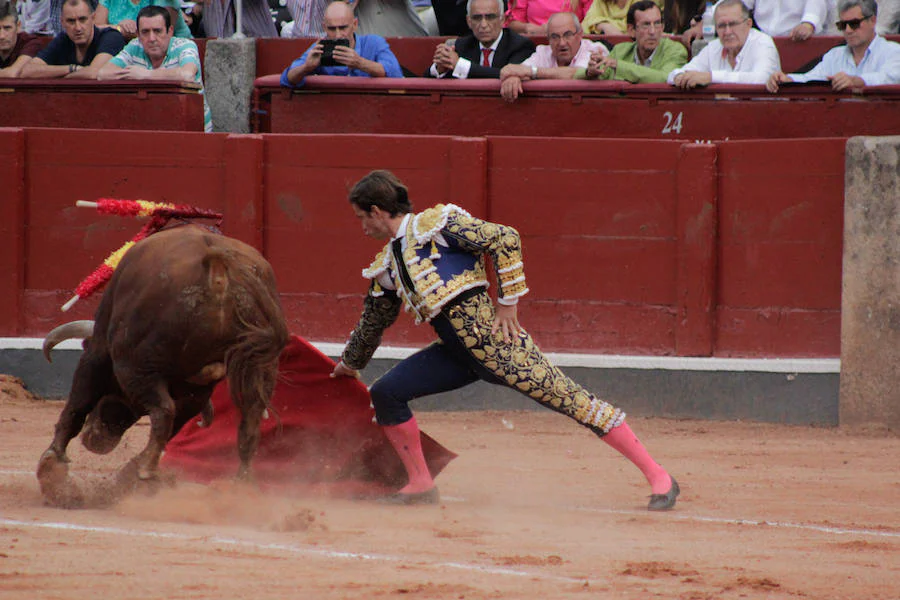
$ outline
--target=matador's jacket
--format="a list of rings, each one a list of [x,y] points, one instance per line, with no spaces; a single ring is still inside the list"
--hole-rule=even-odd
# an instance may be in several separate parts
[[[475,218],[456,205],[436,205],[420,213],[407,215],[395,239],[389,242],[361,274],[372,282],[364,302],[364,311],[342,354],[342,361],[350,368],[363,369],[381,342],[382,332],[396,320],[401,305],[414,314],[417,323],[430,322],[441,339],[419,353],[448,354],[448,348],[454,359],[467,362],[479,379],[513,388],[553,410],[563,413],[602,435],[623,422],[626,414],[576,384],[545,357],[529,335],[523,331],[510,341],[504,341],[502,332],[491,333],[496,311],[487,291],[486,256],[490,256],[499,286],[498,301],[502,304],[513,304],[528,291],[525,280],[520,237],[514,228]],[[395,387],[409,392],[388,394],[393,398],[400,397],[405,403],[417,396],[415,383],[398,382]],[[372,394],[379,422],[399,420],[382,418],[386,409],[380,410],[375,383]],[[417,373],[413,379],[427,378],[435,373]],[[452,389],[468,382],[463,382],[445,388]],[[436,362],[427,363],[433,371]]]

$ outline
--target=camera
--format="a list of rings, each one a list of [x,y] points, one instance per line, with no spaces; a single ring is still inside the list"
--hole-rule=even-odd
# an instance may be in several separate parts
[[[323,52],[321,56],[320,63],[321,66],[339,66],[341,63],[336,62],[333,54],[335,47],[340,46],[349,47],[350,45],[349,40],[345,39],[323,39],[321,42],[323,46]]]

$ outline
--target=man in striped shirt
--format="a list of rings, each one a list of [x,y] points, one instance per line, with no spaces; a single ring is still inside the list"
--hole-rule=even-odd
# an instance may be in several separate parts
[[[201,71],[198,48],[192,40],[175,37],[170,13],[166,8],[158,6],[147,6],[140,10],[137,17],[138,37],[125,46],[123,50],[109,61],[100,71],[98,79],[104,80],[125,79],[147,79],[176,80],[200,84],[200,93],[203,94]],[[204,129],[207,133],[213,131],[209,108],[204,97]]]

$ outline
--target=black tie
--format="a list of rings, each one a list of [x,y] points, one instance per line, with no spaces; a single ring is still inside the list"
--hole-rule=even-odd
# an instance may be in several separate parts
[[[392,241],[392,250],[399,275],[404,286],[410,294],[415,291],[415,287],[406,267],[402,254],[402,238],[397,238]]]

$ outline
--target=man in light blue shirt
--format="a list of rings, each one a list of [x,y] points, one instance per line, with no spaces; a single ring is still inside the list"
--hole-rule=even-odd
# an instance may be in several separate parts
[[[402,69],[383,37],[375,35],[355,35],[358,23],[349,4],[341,0],[335,0],[326,9],[323,21],[327,39],[332,40],[345,40],[350,44],[345,46],[334,46],[333,51],[333,64],[325,66],[321,64],[325,47],[321,40],[308,49],[281,74],[281,85],[288,87],[301,87],[306,76],[313,74],[366,77],[403,77]]]
[[[773,93],[777,91],[780,83],[793,82],[830,81],[834,91],[863,88],[869,86],[900,84],[900,44],[891,42],[876,34],[876,24],[877,6],[874,0],[841,0],[838,4],[840,19],[836,24],[846,41],[846,46],[838,46],[828,51],[817,66],[805,74],[786,74],[780,71],[773,74],[767,83],[767,89]]]

